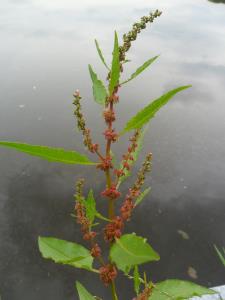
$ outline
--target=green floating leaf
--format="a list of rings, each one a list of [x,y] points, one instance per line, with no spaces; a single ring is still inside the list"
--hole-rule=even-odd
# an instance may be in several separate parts
[[[85,288],[80,282],[76,281],[76,287],[78,292],[79,298],[79,300],[96,300],[95,297],[92,296]]]
[[[225,248],[222,248],[221,251],[215,246],[217,245],[214,245],[215,251],[216,249],[217,254],[221,261],[224,266],[225,266]]]
[[[100,58],[102,62],[109,71],[110,71],[110,69],[106,63],[104,57],[100,48],[97,40],[95,38],[95,44]]]
[[[0,141],[0,146],[2,146],[12,148],[17,150],[18,151],[26,153],[30,155],[39,157],[46,160],[54,162],[59,162],[67,164],[93,165],[97,164],[89,160],[86,156],[74,151],[69,151],[59,148],[53,148],[45,146],[36,145],[32,145],[18,142]]]
[[[86,211],[86,215],[88,219],[92,224],[95,218],[96,212],[96,202],[94,198],[93,190],[91,189],[89,192],[88,196],[84,203],[85,205]]]
[[[113,245],[110,250],[110,257],[112,261],[116,264],[119,269],[123,271],[127,270],[127,268],[131,267],[151,261],[157,261],[161,258],[159,256],[146,241],[147,240],[134,234],[124,234],[121,238],[116,240],[116,241]]]
[[[115,32],[114,41],[114,45],[113,56],[111,70],[110,75],[109,90],[109,94],[112,95],[114,89],[118,83],[119,82],[120,72],[120,67],[119,54],[119,50],[118,37],[116,31]]]
[[[163,95],[159,98],[155,100],[140,111],[132,118],[128,121],[122,133],[124,133],[134,129],[140,128],[150,121],[155,115],[156,112],[163,106],[176,94],[181,91],[191,87],[190,85],[186,86],[183,86],[170,91]]]
[[[137,141],[137,146],[135,150],[132,154],[132,155],[134,159],[133,161],[129,161],[129,164],[131,168],[137,160],[139,156],[141,149],[142,151],[144,137],[147,131],[148,127],[146,127],[141,133]],[[131,171],[126,169],[122,170],[124,171],[125,175],[120,177],[118,181],[118,188],[122,182],[128,177],[131,176]],[[119,169],[123,168],[123,164],[121,162]]]
[[[92,80],[93,88],[93,95],[96,102],[101,105],[104,105],[106,100],[107,94],[107,92],[105,87],[102,81],[98,79],[97,75],[93,70],[91,66],[92,65],[88,65],[90,74]]]
[[[159,56],[156,56],[148,60],[133,73],[130,78],[120,84],[124,84],[130,81],[135,78],[141,73],[156,60]]]
[[[210,294],[215,294],[216,292],[207,288],[201,286],[191,282],[178,280],[172,280],[167,280],[156,284],[156,286],[153,290],[152,294],[149,298],[149,300],[177,300],[188,299],[195,296],[200,296]]]
[[[147,188],[138,196],[136,200],[135,205],[136,206],[142,202],[146,195],[150,192],[151,188],[150,186],[149,188]]]
[[[135,264],[133,276],[134,280],[134,289],[137,295],[139,294],[141,282],[140,279],[139,271],[138,270],[138,266],[136,265]]]
[[[88,270],[92,270],[93,257],[91,255],[88,249],[87,249],[81,245],[63,240],[50,237],[39,237],[38,241],[39,249],[43,257],[47,259],[51,259],[57,263],[70,265],[74,267],[87,269]]]

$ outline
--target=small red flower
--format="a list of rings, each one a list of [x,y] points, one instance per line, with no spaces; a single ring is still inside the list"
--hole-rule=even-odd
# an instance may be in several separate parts
[[[125,175],[125,172],[124,171],[119,169],[115,169],[114,172],[117,176],[117,177],[121,177]]]
[[[115,121],[115,112],[111,110],[108,109],[104,111],[103,114],[103,115],[105,119],[106,123],[110,123]]]
[[[129,192],[132,197],[138,197],[140,194],[140,190],[133,189],[129,189]]]
[[[123,167],[128,170],[130,170],[130,166],[128,162],[126,160],[123,164]]]
[[[114,142],[118,139],[118,135],[115,131],[114,129],[106,129],[104,133],[106,140],[110,140],[110,141]]]
[[[125,221],[130,219],[132,211],[134,207],[134,205],[131,197],[127,197],[124,202],[123,205],[122,205],[120,210],[122,219]]]
[[[117,216],[112,221],[112,222],[107,224],[104,230],[104,237],[105,241],[112,242],[116,238],[120,238],[122,234],[122,230],[124,226],[124,225],[123,221],[121,217]]]
[[[103,196],[113,199],[117,199],[116,198],[120,197],[121,194],[117,189],[115,185],[113,185],[109,188],[105,189],[102,193]]]
[[[112,162],[112,158],[110,156],[105,158],[104,158],[101,163],[98,164],[97,167],[98,168],[104,171],[109,170],[107,169],[113,168]]]
[[[83,239],[86,240],[90,240],[96,237],[97,233],[93,231],[89,231],[91,232],[87,232],[83,235]]]
[[[115,93],[113,93],[109,98],[109,102],[116,103],[120,102],[119,101],[119,96]]]
[[[116,277],[118,272],[115,266],[111,264],[107,264],[107,265],[100,267],[99,271],[100,273],[100,278],[107,287]]]
[[[95,243],[91,250],[91,255],[96,258],[97,256],[98,258],[101,254],[101,250],[98,244],[96,243]]]
[[[90,147],[90,151],[93,153],[97,151],[98,151],[99,145],[97,144],[91,144]]]

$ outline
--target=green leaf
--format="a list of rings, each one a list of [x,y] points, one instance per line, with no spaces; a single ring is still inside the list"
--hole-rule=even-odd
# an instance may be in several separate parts
[[[151,188],[151,187],[147,188],[137,197],[137,198],[135,202],[135,206],[136,206],[142,202],[146,195],[150,192]]]
[[[134,159],[133,161],[129,161],[129,164],[131,168],[137,160],[139,156],[141,149],[142,151],[144,137],[147,131],[148,127],[147,125],[146,128],[142,130],[142,131],[137,141],[137,146],[135,150],[132,154],[132,155]],[[118,188],[122,182],[128,177],[131,175],[131,171],[126,169],[123,169],[125,175],[120,177],[118,181]],[[123,168],[123,163],[121,163],[119,169]]]
[[[39,157],[46,160],[54,162],[59,162],[67,164],[72,164],[91,165],[95,165],[97,164],[89,160],[86,156],[74,151],[69,151],[59,148],[53,148],[45,146],[36,145],[32,145],[23,143],[15,142],[4,141],[0,141],[0,146],[2,146],[12,148],[17,150],[18,151],[26,153],[30,155]]]
[[[222,248],[221,251],[215,246],[217,245],[214,245],[215,251],[216,249],[217,254],[221,261],[224,266],[225,266],[225,248]]]
[[[76,281],[76,287],[78,292],[79,298],[79,300],[95,300],[95,299],[84,287],[80,282]]]
[[[117,266],[120,270],[125,271],[129,267],[130,267],[151,261],[155,261],[159,260],[159,256],[146,241],[147,240],[134,234],[124,234],[120,239],[116,239],[116,242],[112,246],[110,250],[110,255],[111,259]]]
[[[141,73],[156,60],[159,56],[156,56],[148,60],[133,73],[130,77],[130,78],[120,84],[124,84],[130,81],[136,77]]]
[[[99,46],[98,42],[95,38],[95,44],[100,58],[103,63],[108,70],[110,71],[110,69],[106,63],[101,50]]]
[[[111,222],[111,220],[103,216],[103,215],[96,211],[95,216],[100,219],[108,222]]]
[[[139,294],[140,286],[141,283],[140,278],[139,272],[138,270],[138,266],[136,265],[135,264],[133,276],[134,278],[134,289],[137,295]]]
[[[200,296],[208,294],[215,294],[216,292],[191,282],[178,280],[172,280],[167,280],[156,284],[156,286],[153,290],[152,294],[149,298],[149,300],[175,300],[188,299],[195,296]]]
[[[85,206],[86,212],[86,216],[92,224],[95,218],[96,217],[100,219],[105,221],[110,222],[111,220],[105,217],[100,213],[96,210],[96,202],[94,196],[92,188],[89,192],[87,199],[83,202]],[[94,224],[90,225],[92,226],[96,225]]]
[[[97,75],[93,70],[91,66],[92,65],[88,65],[90,74],[92,81],[93,87],[93,95],[96,102],[101,105],[104,105],[106,100],[107,94],[106,88],[105,87],[101,80],[98,79]]]
[[[92,188],[89,192],[88,196],[84,203],[85,205],[86,211],[86,215],[88,219],[92,224],[95,218],[96,212],[96,202],[94,198],[93,192]]]
[[[113,56],[111,70],[110,75],[109,90],[109,94],[112,95],[114,89],[117,85],[119,81],[120,73],[120,67],[119,54],[119,50],[118,37],[116,31],[115,32],[114,41],[114,45]]]
[[[183,86],[170,91],[163,95],[159,98],[155,100],[140,111],[132,118],[128,121],[122,133],[124,133],[134,129],[140,128],[150,121],[155,115],[156,112],[163,106],[176,94],[181,91],[191,87],[190,85],[186,86]]]
[[[87,249],[81,245],[63,240],[58,239],[51,237],[39,237],[38,241],[39,249],[43,257],[47,259],[52,259],[54,262],[64,264],[70,265],[74,267],[87,269],[91,271],[92,267],[93,258],[90,253],[88,249]]]

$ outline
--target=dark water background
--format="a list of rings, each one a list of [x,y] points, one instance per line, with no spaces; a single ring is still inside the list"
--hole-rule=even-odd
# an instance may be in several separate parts
[[[145,269],[154,281],[170,278],[190,279],[205,286],[215,286],[225,284],[225,272],[215,253],[213,245],[225,246],[225,160],[225,8],[224,1],[190,0],[115,1],[29,0],[3,0],[0,5],[0,34],[1,38],[0,59],[0,139],[5,140],[18,140],[30,143],[62,147],[82,151],[81,135],[74,129],[75,123],[72,112],[72,93],[78,87],[84,98],[84,110],[95,138],[104,130],[99,106],[91,100],[91,86],[87,69],[88,62],[93,65],[101,77],[105,78],[105,71],[96,54],[93,39],[97,37],[109,62],[112,46],[113,30],[117,30],[120,35],[129,30],[131,24],[152,9],[158,8],[163,10],[163,15],[154,25],[143,32],[129,54],[131,61],[124,73],[124,78],[151,56],[161,54],[160,59],[147,71],[134,81],[124,86],[118,108],[118,130],[139,109],[145,106],[150,100],[179,85],[192,84],[193,88],[178,95],[154,119],[145,138],[144,154],[149,150],[153,152],[153,170],[147,181],[152,187],[151,195],[137,209],[133,219],[127,227],[127,232],[135,231],[140,235],[146,236],[161,256],[160,262],[147,265]],[[99,284],[97,276],[86,272],[54,264],[41,258],[37,246],[37,235],[51,236],[81,242],[79,231],[70,215],[73,205],[74,182],[81,176],[86,177],[86,190],[94,185],[96,198],[105,185],[101,175],[90,167],[74,167],[46,162],[1,148],[0,157],[0,292],[3,300],[78,299],[74,290],[74,283],[78,278],[94,294],[110,299],[107,289]],[[131,299],[133,295],[132,283],[125,287],[125,281],[121,279],[117,284],[121,299]],[[127,140],[123,146],[122,141],[114,151],[119,159],[126,148]],[[124,192],[130,187],[128,183],[121,186]],[[140,158],[134,171],[142,164]],[[184,239],[184,232],[188,235],[189,239]],[[98,202],[104,201],[99,197]]]

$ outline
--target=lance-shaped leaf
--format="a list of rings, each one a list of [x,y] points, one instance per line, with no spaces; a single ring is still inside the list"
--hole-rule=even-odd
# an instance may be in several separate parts
[[[155,115],[158,110],[163,106],[175,95],[179,92],[186,89],[191,87],[191,85],[187,85],[189,86],[182,86],[172,90],[163,95],[159,98],[155,100],[140,111],[132,118],[128,121],[122,133],[124,133],[134,129],[140,128],[150,121]]]
[[[139,270],[138,272],[138,268],[137,264],[134,268],[133,278],[134,282],[134,289],[137,295],[139,294],[141,282],[140,279]]]
[[[30,155],[39,157],[46,160],[54,162],[59,162],[67,164],[93,165],[97,164],[91,161],[90,161],[88,157],[79,153],[78,152],[65,150],[61,148],[55,148],[44,146],[27,144],[18,142],[0,141],[0,146],[7,147],[14,149],[20,152],[23,152]]]
[[[86,215],[88,219],[92,224],[95,218],[96,212],[96,202],[94,198],[93,190],[91,189],[89,192],[87,199],[84,202],[86,210]]]
[[[216,249],[217,254],[221,261],[224,266],[225,266],[225,248],[221,248],[221,252],[216,246],[217,245],[214,245],[215,251]]]
[[[200,296],[210,294],[215,294],[216,292],[191,282],[178,280],[167,280],[156,284],[156,286],[153,290],[152,294],[149,298],[149,300],[177,300],[188,299],[194,296]]]
[[[100,58],[102,62],[109,71],[110,69],[106,63],[104,57],[100,48],[97,40],[95,38],[95,42],[96,48],[98,52]]]
[[[114,89],[118,83],[119,82],[120,72],[120,67],[119,54],[119,50],[118,37],[116,32],[115,31],[114,42],[113,56],[111,69],[110,76],[109,88],[109,92],[110,96],[112,94]]]
[[[80,282],[76,281],[76,287],[78,292],[79,298],[79,300],[95,300],[96,298],[92,296]]]
[[[97,75],[93,70],[91,66],[92,65],[88,65],[90,74],[92,80],[93,88],[93,95],[96,102],[101,105],[104,105],[106,100],[107,94],[106,88],[105,87],[102,81],[98,79]]]
[[[129,267],[134,267],[135,265],[139,265],[148,262],[153,261],[157,261],[161,258],[159,256],[146,241],[147,240],[134,234],[124,234],[120,239],[116,239],[116,241],[113,245],[110,250],[110,257],[112,261],[116,264],[119,269],[125,272]]]
[[[100,213],[96,211],[95,217],[96,217],[107,222],[111,222],[111,220],[105,217]]]
[[[138,158],[141,150],[143,146],[143,142],[146,131],[147,133],[148,125],[146,128],[142,130],[139,137],[137,141],[137,146],[134,152],[132,152],[133,160],[128,162],[131,168],[134,165]],[[119,178],[117,188],[118,188],[123,181],[128,177],[131,175],[131,171],[124,168],[123,167],[123,163],[121,163],[119,169],[123,168],[124,175]]]
[[[159,56],[156,56],[148,60],[133,73],[130,77],[130,78],[120,84],[124,84],[130,81],[136,77],[141,73],[155,61]]]
[[[150,192],[151,188],[151,187],[147,188],[137,197],[137,198],[135,202],[135,206],[136,206],[142,202],[146,195]]]
[[[91,226],[99,225],[98,224],[93,224],[95,217],[96,217],[102,220],[109,222],[111,220],[105,217],[100,213],[96,210],[96,202],[94,197],[93,190],[91,189],[88,194],[88,196],[86,200],[83,203],[85,206],[86,211],[86,215],[89,220],[92,224]]]
[[[81,245],[63,240],[50,237],[39,237],[38,241],[39,249],[43,257],[47,259],[50,259],[57,263],[70,265],[74,267],[87,269],[91,271],[92,267],[93,257],[91,256],[90,251]]]

